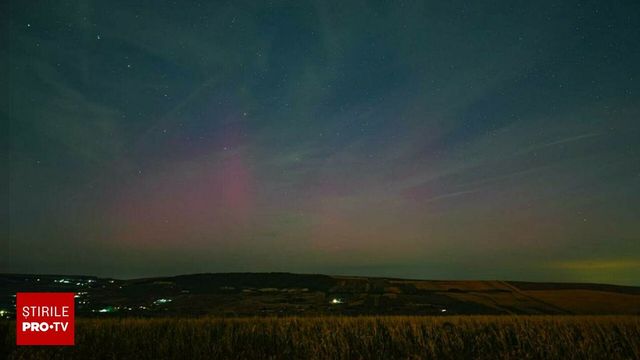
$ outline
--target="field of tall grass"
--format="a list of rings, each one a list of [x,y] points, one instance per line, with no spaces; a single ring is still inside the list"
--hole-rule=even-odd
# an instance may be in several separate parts
[[[113,319],[76,319],[76,347],[15,347],[15,322],[0,322],[0,343],[9,359],[60,359],[67,358],[90,359],[289,359],[640,359],[640,317],[602,316],[454,316],[450,317],[343,317],[283,318]]]

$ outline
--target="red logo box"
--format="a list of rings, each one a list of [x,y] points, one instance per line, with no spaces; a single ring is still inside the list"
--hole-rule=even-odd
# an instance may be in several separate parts
[[[17,293],[16,300],[16,345],[74,345],[74,293]]]

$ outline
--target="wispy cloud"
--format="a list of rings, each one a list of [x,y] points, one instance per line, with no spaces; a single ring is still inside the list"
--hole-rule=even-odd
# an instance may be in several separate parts
[[[603,133],[587,133],[579,135],[578,135],[561,139],[554,141],[534,146],[535,149],[548,147],[562,144],[574,142],[593,137],[599,136]]]
[[[423,200],[420,201],[423,203],[429,203],[443,200],[455,197],[463,196],[481,191],[478,189],[474,189],[476,190],[469,190],[454,192],[437,195],[430,197],[428,197]]]
[[[591,132],[559,139],[553,141],[542,143],[532,145],[521,150],[513,154],[514,156],[521,155],[533,152],[542,149],[555,146],[560,145],[576,142],[595,137],[603,135],[599,132]]]

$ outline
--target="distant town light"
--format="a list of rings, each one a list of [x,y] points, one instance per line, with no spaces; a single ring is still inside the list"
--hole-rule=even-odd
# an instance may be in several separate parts
[[[342,304],[343,302],[344,301],[338,298],[333,298],[331,301],[332,304]]]
[[[441,309],[442,314],[443,313],[448,311],[445,309]]]
[[[117,311],[120,308],[118,307],[108,306],[104,308],[98,310],[99,313],[109,313]]]

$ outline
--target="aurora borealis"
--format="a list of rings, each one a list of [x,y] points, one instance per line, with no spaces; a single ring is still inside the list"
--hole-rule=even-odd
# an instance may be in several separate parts
[[[220,2],[84,1],[12,1],[2,15],[4,82],[3,130],[4,226],[0,272],[87,274],[122,277],[229,271],[281,271],[445,279],[485,279],[601,282],[640,285],[640,3],[634,1],[501,1],[482,4],[456,1]]]

